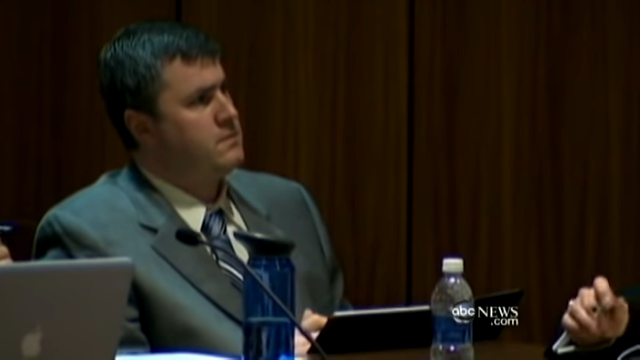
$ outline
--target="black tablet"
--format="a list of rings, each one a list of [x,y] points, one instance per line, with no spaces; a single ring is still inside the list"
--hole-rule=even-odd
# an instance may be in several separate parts
[[[430,347],[432,336],[431,310],[429,305],[414,305],[414,306],[351,310],[337,312],[329,317],[327,324],[320,333],[316,340],[327,354],[380,351]],[[473,320],[473,334],[475,342],[497,339],[501,332],[505,327],[518,325],[518,305],[524,294],[523,290],[515,289],[482,296],[475,299],[474,304],[476,314]],[[316,352],[313,347],[310,352]]]

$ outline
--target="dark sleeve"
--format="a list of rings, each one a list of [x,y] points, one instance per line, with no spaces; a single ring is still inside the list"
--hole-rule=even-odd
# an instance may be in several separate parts
[[[334,305],[332,311],[350,309],[351,306],[344,296],[344,282],[343,273],[333,249],[333,246],[319,211],[314,201],[309,193],[301,184],[299,187],[307,207],[311,215],[320,238],[325,260],[327,262],[330,275],[331,286],[334,298]]]
[[[629,303],[630,319],[627,329],[623,336],[619,338],[612,344],[591,350],[587,349],[579,349],[573,352],[559,355],[552,351],[552,347],[562,332],[561,330],[558,335],[551,345],[546,349],[545,353],[546,359],[571,360],[599,360],[610,359],[615,360],[624,352],[632,347],[640,345],[640,297],[630,296],[623,294]],[[635,352],[634,355],[638,356]]]
[[[35,236],[34,251],[34,259],[41,260],[109,257],[110,253],[98,240],[98,236],[85,225],[72,216],[58,213],[53,213],[46,216],[39,226]],[[132,286],[125,312],[125,317],[119,347],[119,352],[146,352],[150,349],[148,342],[141,329],[139,313],[134,290]]]

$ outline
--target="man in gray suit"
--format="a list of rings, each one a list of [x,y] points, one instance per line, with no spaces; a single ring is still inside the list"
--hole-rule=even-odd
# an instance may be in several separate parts
[[[127,256],[135,262],[135,274],[129,298],[121,344],[122,349],[149,351],[201,351],[228,354],[242,354],[242,293],[233,282],[243,278],[240,267],[218,261],[205,248],[181,243],[175,236],[177,229],[187,228],[204,233],[211,231],[212,223],[220,228],[228,244],[242,261],[248,261],[248,250],[234,238],[233,231],[239,229],[287,237],[296,244],[292,259],[296,267],[296,315],[308,332],[318,332],[326,321],[326,316],[343,305],[343,278],[320,214],[309,193],[298,183],[272,175],[239,169],[244,159],[242,134],[237,111],[225,86],[225,73],[219,61],[219,49],[214,41],[194,28],[171,22],[149,22],[130,25],[122,30],[101,51],[99,65],[101,92],[110,118],[131,156],[131,164],[122,169],[106,173],[93,184],[64,200],[45,215],[37,231],[34,257],[43,259]],[[296,338],[296,353],[303,353],[310,345]]]

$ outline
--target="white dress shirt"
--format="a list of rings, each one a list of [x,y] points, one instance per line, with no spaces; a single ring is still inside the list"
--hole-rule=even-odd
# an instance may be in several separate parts
[[[246,263],[248,261],[249,255],[247,250],[242,243],[235,239],[233,232],[237,230],[247,231],[247,227],[241,215],[233,202],[228,195],[228,184],[223,180],[220,196],[214,204],[206,204],[181,189],[154,175],[140,167],[142,172],[157,189],[169,202],[189,227],[195,231],[201,233],[201,229],[207,210],[214,210],[218,208],[222,208],[225,216],[226,226],[226,233],[237,256]],[[232,268],[228,267],[231,271],[236,272]]]
[[[571,340],[567,332],[565,330],[552,347],[552,351],[559,355],[579,351],[583,351],[587,352],[589,351],[600,350],[612,345],[615,341],[615,339],[607,343],[603,344],[593,347],[583,348],[579,348],[575,345],[571,344]]]
[[[567,333],[568,332],[564,331],[557,341],[553,344],[552,349],[552,351],[559,355],[572,352],[576,350],[576,346],[570,344],[570,338]]]

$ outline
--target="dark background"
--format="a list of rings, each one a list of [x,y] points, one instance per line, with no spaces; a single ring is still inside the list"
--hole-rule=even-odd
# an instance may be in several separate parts
[[[519,326],[505,333],[506,338],[543,343],[549,341],[569,298],[598,274],[606,274],[617,289],[638,282],[640,191],[640,23],[640,2],[616,0],[82,0],[32,1],[3,0],[0,6],[0,219],[19,221],[23,229],[7,240],[17,259],[28,259],[31,236],[39,219],[54,203],[96,180],[102,172],[126,163],[127,157],[104,112],[98,91],[96,64],[99,49],[121,27],[133,21],[154,18],[177,19],[203,28],[221,43],[230,89],[243,118],[248,167],[298,179],[312,191],[327,223],[346,276],[347,296],[358,307],[427,302],[440,272],[441,257],[458,253],[465,257],[466,275],[477,295],[517,287],[525,290]]]

